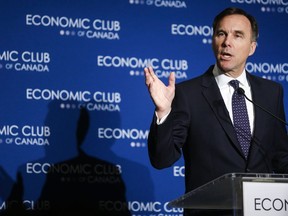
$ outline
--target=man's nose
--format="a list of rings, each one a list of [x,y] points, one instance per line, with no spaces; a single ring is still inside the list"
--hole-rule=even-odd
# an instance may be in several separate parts
[[[222,46],[227,47],[227,46],[231,46],[232,40],[231,34],[230,36],[229,34],[227,35],[226,36],[222,44]]]

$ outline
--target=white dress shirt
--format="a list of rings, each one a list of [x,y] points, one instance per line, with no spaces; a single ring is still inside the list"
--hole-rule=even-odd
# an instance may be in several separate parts
[[[231,121],[233,122],[232,101],[232,96],[234,92],[234,88],[228,83],[235,78],[230,77],[221,72],[217,66],[215,65],[213,70],[213,74],[215,78],[225,104],[230,116]],[[249,99],[253,98],[251,96],[251,90],[250,85],[247,79],[245,69],[240,76],[236,78],[240,83],[239,82],[239,87],[240,87],[245,90],[245,94]],[[247,109],[248,113],[251,132],[251,134],[253,133],[254,125],[254,113],[253,104],[245,99]]]

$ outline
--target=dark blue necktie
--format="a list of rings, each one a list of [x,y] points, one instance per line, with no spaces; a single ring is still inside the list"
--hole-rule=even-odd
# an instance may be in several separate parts
[[[238,87],[239,89],[239,81],[237,80],[233,80],[229,82],[232,87],[234,88],[234,92],[232,96],[232,106],[233,118],[234,126],[237,136],[238,141],[246,158],[248,157],[249,150],[251,139],[251,133],[248,115],[247,109],[244,96],[244,95],[237,92]]]

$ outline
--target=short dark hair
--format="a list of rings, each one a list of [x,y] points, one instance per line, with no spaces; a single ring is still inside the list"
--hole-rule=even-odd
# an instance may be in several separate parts
[[[246,17],[250,22],[252,31],[252,40],[256,42],[259,34],[258,25],[256,20],[253,16],[249,14],[245,11],[243,9],[232,7],[230,7],[225,9],[221,12],[214,18],[213,25],[213,30],[215,31],[216,28],[220,21],[225,17],[231,15],[242,15]]]

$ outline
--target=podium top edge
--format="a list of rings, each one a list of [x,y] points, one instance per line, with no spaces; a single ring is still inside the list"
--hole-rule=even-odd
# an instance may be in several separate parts
[[[245,178],[263,178],[288,178],[288,174],[269,173],[227,173],[217,178],[217,179],[230,178],[240,178],[238,177]]]

